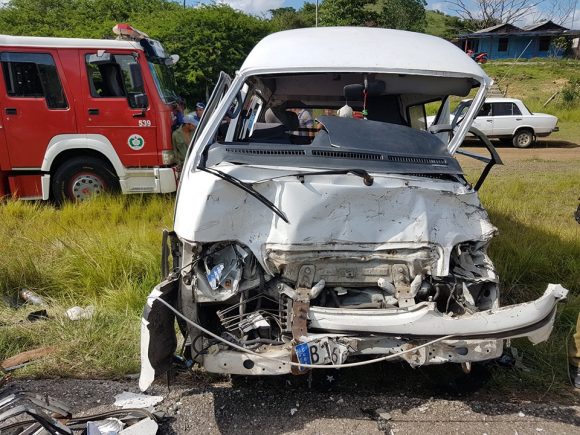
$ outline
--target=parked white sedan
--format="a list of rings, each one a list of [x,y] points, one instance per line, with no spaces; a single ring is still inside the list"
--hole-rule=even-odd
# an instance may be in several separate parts
[[[544,137],[559,129],[557,126],[558,118],[549,114],[537,113],[532,113],[521,100],[512,98],[502,98],[498,97],[486,99],[472,125],[480,130],[490,138],[497,138],[505,142],[511,141],[516,148],[525,148],[534,143],[536,137]],[[464,115],[473,100],[463,100],[452,115],[457,115],[459,120]]]

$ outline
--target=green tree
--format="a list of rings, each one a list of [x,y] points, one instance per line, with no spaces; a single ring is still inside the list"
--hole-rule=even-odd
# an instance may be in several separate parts
[[[269,21],[242,13],[224,5],[213,5],[200,7],[181,9],[177,11],[165,10],[139,16],[131,22],[138,28],[146,32],[152,37],[161,41],[169,53],[180,54],[180,59],[175,68],[175,75],[181,94],[186,98],[188,105],[205,98],[207,92],[210,92],[221,70],[233,75],[248,54],[258,41],[271,32],[272,28]]]
[[[323,26],[376,26],[379,17],[376,11],[372,10],[372,6],[377,2],[373,0],[323,0],[320,5],[319,10],[319,24]]]
[[[425,27],[425,0],[323,0],[320,6],[320,24],[326,26],[359,26],[380,27],[419,31],[423,31]]]
[[[315,4],[306,2],[299,10],[297,10],[291,7],[286,7],[275,9],[268,11],[272,14],[270,21],[272,25],[272,29],[275,31],[285,30],[297,28],[312,27],[315,25]]]
[[[10,0],[0,11],[0,28],[3,33],[18,35],[77,37],[99,38],[112,37],[111,29],[116,23],[128,21],[137,15],[150,13],[162,10],[178,11],[180,6],[170,0]]]

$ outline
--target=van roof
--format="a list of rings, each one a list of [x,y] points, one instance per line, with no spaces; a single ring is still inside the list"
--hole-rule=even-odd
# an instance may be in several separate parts
[[[120,49],[143,50],[139,43],[131,41],[100,39],[65,38],[57,37],[44,37],[22,36],[0,35],[0,46],[21,47],[63,48],[84,48],[107,49]]]
[[[266,37],[257,44],[247,57],[240,70],[241,74],[256,74],[286,72],[329,71],[348,71],[406,73],[455,77],[470,77],[481,83],[488,83],[492,81],[479,66],[459,48],[446,40],[429,35],[399,30],[357,27],[319,27],[291,30],[275,33]]]

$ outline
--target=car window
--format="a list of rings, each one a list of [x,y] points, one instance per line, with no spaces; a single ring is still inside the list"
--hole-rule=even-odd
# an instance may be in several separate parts
[[[0,59],[7,89],[7,93],[10,97],[23,98],[45,98],[48,109],[64,109],[68,108],[67,100],[62,87],[56,66],[52,55],[45,53],[9,53],[8,52],[0,54]]]
[[[477,115],[478,116],[491,116],[491,105],[488,103],[484,103]]]
[[[493,103],[493,116],[505,116],[522,115],[519,109],[514,103],[510,102],[503,102],[501,103]]]
[[[131,107],[134,108],[140,107],[135,100],[135,96],[146,94],[142,78],[140,66],[134,56],[130,55],[114,55],[109,62],[93,62],[94,54],[87,54],[85,58],[90,91],[92,98],[127,98]]]

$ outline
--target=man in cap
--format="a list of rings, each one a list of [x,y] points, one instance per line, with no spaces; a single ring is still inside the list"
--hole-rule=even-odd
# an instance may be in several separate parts
[[[196,122],[196,127],[199,122],[202,116],[205,109],[205,103],[201,102],[197,102],[195,108],[195,115],[193,116]]]
[[[172,142],[178,167],[181,168],[183,165],[187,151],[197,124],[193,115],[187,115],[183,116],[183,122],[172,134]]]

